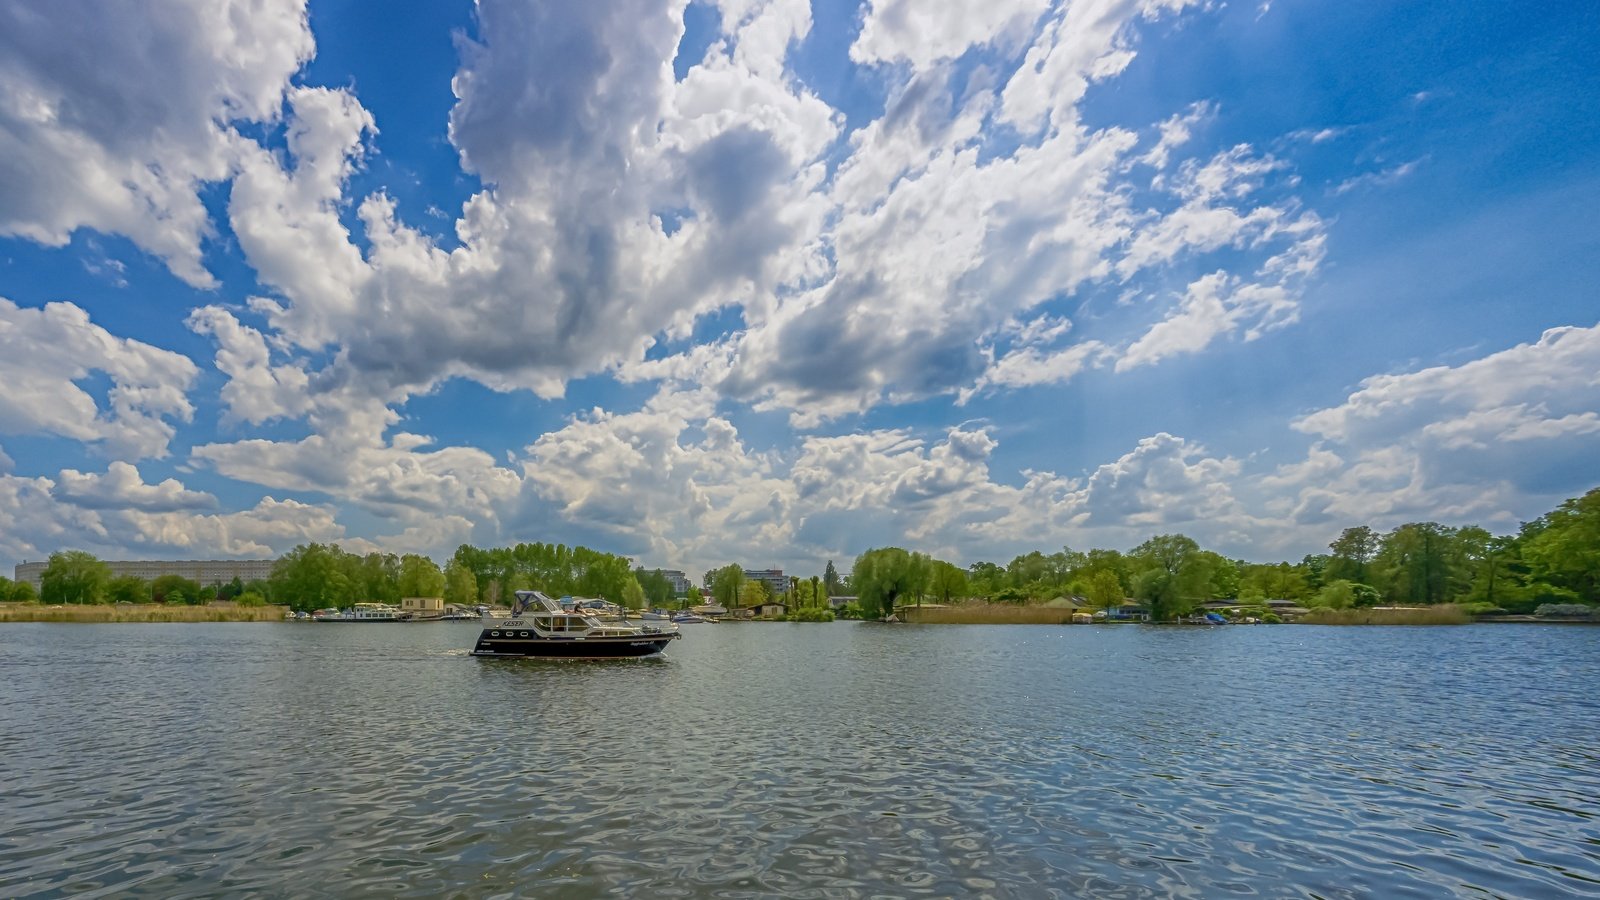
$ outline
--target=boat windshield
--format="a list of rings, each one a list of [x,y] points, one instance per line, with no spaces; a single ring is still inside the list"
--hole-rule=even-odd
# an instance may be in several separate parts
[[[558,602],[539,591],[516,591],[515,595],[517,600],[512,612],[512,616],[518,616],[530,609],[534,609],[556,614],[564,613],[565,611]]]

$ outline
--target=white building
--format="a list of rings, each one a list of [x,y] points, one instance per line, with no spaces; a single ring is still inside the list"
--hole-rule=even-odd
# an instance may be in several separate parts
[[[691,589],[691,583],[683,570],[658,569],[655,571],[670,581],[676,594],[687,594]]]

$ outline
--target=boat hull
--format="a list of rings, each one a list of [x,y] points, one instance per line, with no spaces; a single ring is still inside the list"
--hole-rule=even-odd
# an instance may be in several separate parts
[[[480,636],[471,655],[483,657],[576,659],[636,658],[662,653],[670,643],[681,635],[673,633],[612,636],[568,637],[500,637]]]

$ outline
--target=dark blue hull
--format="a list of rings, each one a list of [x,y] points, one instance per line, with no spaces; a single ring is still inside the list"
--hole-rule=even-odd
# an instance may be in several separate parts
[[[553,637],[494,637],[481,635],[471,655],[491,657],[584,659],[634,658],[661,653],[678,634],[662,634],[573,638]]]

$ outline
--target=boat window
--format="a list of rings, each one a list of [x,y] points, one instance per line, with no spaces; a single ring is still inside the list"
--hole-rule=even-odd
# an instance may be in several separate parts
[[[519,637],[525,638],[529,637],[529,633],[526,631],[519,632]]]
[[[491,631],[490,634],[491,637],[500,637],[500,631]]]
[[[551,618],[547,616],[536,618],[533,623],[539,628],[546,631],[551,630]]]

